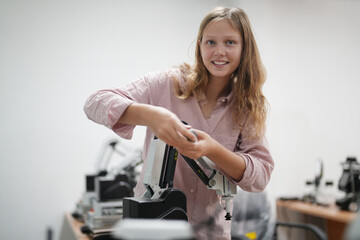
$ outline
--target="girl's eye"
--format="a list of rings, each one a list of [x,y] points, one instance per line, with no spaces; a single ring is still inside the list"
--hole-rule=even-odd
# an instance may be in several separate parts
[[[207,43],[209,45],[213,45],[215,42],[212,40],[208,40]]]
[[[230,40],[228,41],[227,42],[228,45],[233,45],[234,43],[234,42]]]

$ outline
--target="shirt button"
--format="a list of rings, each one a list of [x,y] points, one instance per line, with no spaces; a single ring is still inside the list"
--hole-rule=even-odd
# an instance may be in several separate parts
[[[226,101],[226,99],[224,98],[221,100],[224,104]]]
[[[194,191],[194,189],[190,189],[190,193],[193,193]]]

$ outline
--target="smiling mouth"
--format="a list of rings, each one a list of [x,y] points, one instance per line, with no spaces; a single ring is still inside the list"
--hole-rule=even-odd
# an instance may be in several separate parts
[[[223,66],[229,63],[225,61],[212,61],[213,64],[217,66]]]

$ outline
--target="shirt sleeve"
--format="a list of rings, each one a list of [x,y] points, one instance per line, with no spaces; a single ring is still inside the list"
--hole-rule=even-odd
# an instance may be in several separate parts
[[[158,95],[156,92],[163,88],[159,87],[164,81],[164,75],[160,73],[152,73],[120,88],[106,89],[100,90],[92,94],[86,101],[84,107],[84,112],[89,119],[97,123],[105,126],[111,129],[122,138],[131,139],[135,125],[121,124],[117,123],[119,119],[128,107],[134,102],[141,103],[152,104],[152,97]]]
[[[264,190],[268,183],[270,179],[274,166],[274,162],[270,153],[268,143],[266,137],[264,136],[261,138],[252,138],[250,135],[252,129],[244,129],[240,135],[236,146],[235,153],[241,156],[245,160],[246,168],[243,177],[240,181],[235,183],[240,186],[243,190],[251,192],[260,192]]]

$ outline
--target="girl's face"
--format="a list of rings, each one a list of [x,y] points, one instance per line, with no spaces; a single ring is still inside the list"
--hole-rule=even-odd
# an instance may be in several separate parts
[[[240,59],[242,50],[242,46],[240,32],[232,27],[232,26],[226,19],[214,22],[207,25],[204,30],[201,42],[199,43],[203,62],[210,74],[210,80],[221,80],[228,81],[233,73],[238,67],[240,63]]]

